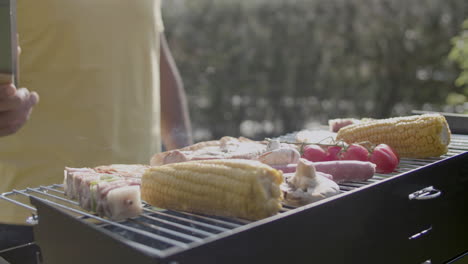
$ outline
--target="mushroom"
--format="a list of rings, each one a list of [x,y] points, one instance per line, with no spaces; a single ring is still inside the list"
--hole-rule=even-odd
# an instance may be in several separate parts
[[[271,139],[273,140],[268,141],[267,147],[267,151],[272,151],[278,149],[282,148],[281,147],[281,144],[279,140],[275,139]]]
[[[320,172],[316,172],[315,168],[312,162],[308,161],[305,159],[301,158],[298,163],[297,168],[295,173],[291,173],[285,174],[286,181],[281,186],[285,199],[285,203],[294,206],[299,206],[307,204],[339,194],[339,186],[325,174]]]

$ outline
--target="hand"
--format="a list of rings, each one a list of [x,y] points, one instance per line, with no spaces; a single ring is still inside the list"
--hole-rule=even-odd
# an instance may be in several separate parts
[[[32,111],[32,107],[39,102],[39,97],[37,93],[28,91],[28,89],[24,88],[17,89],[14,85],[10,83],[0,84],[0,136],[7,136],[16,133],[27,121]]]

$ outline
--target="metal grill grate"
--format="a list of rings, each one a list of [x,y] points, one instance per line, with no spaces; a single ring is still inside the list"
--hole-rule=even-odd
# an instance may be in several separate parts
[[[220,234],[227,235],[232,232],[247,225],[252,222],[241,219],[217,217],[160,209],[145,204],[143,214],[138,217],[118,222],[113,221],[94,215],[82,210],[77,202],[69,199],[64,194],[61,183],[49,186],[42,186],[13,191],[1,194],[0,198],[30,210],[33,216],[28,221],[33,224],[37,220],[36,209],[27,202],[31,196],[54,206],[76,217],[81,221],[85,221],[94,225],[99,228],[113,233],[137,244],[141,247],[146,248],[156,255],[162,258],[203,243],[212,238],[218,237]],[[453,135],[448,153],[441,157],[425,159],[402,159],[397,171],[390,174],[377,174],[371,179],[367,181],[361,181],[345,182],[339,185],[342,193],[350,192],[361,187],[376,184],[381,181],[425,166],[468,151],[468,135]],[[281,213],[296,209],[285,205]]]

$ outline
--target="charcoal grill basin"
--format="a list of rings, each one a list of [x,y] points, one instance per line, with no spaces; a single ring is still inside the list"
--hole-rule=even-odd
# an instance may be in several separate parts
[[[35,197],[31,197],[33,204],[37,207],[40,218],[39,223],[35,228],[36,239],[41,248],[46,263],[126,263],[132,261],[139,263],[260,263],[268,262],[280,263],[300,263],[306,261],[322,263],[422,263],[429,260],[433,263],[442,263],[463,253],[468,247],[467,211],[462,209],[468,197],[468,153],[464,152],[394,176],[347,191],[341,194],[313,204],[289,210],[263,220],[243,224],[229,230],[189,243],[184,247],[175,247],[165,251],[160,251],[122,238],[96,225],[79,219]],[[440,191],[441,195],[433,199],[423,200],[409,199],[410,195],[427,187],[432,187]]]
[[[305,262],[328,263],[430,263],[444,263],[463,255],[468,248],[468,217],[465,203],[468,199],[468,135],[454,134],[452,138],[448,153],[441,157],[425,159],[402,159],[396,172],[389,174],[377,174],[370,180],[363,182],[345,182],[340,184],[340,194],[312,204],[296,208],[286,207],[277,215],[258,221],[251,222],[240,219],[214,217],[153,208],[146,206],[141,216],[119,222],[111,221],[83,211],[76,202],[69,199],[63,194],[63,185],[41,186],[1,194],[0,198],[20,205],[39,217],[39,222],[33,226],[36,243],[40,246],[44,263],[182,263],[253,263],[274,262],[301,263]],[[32,201],[28,204],[23,203],[24,199]],[[285,135],[286,139],[294,135]]]

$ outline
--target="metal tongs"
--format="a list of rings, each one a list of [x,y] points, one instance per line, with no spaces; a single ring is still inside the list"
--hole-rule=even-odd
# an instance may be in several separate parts
[[[17,39],[16,16],[16,0],[0,0],[0,84],[13,82],[16,85],[18,85],[18,46]]]

